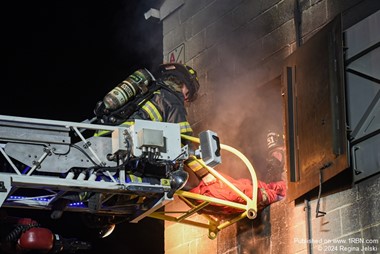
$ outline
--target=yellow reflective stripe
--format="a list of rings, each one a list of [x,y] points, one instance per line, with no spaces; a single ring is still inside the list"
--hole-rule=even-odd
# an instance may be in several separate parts
[[[138,177],[134,175],[130,174],[129,176],[131,180],[131,182],[135,182],[133,183],[137,182],[138,183],[142,183],[142,178],[140,177]]]
[[[163,121],[163,119],[161,115],[156,107],[152,102],[148,101],[142,106],[142,108],[149,116],[152,121],[156,121],[161,122]]]
[[[130,121],[126,121],[121,124],[121,126],[125,127],[129,127],[135,124],[135,122],[131,120]]]
[[[180,124],[180,133],[186,133],[193,132],[193,131],[189,123],[186,121],[187,122],[182,122],[178,123]]]
[[[100,130],[98,131],[93,135],[96,137],[103,136],[108,134],[112,132],[108,130]],[[134,125],[134,121],[127,121],[123,123],[120,125],[124,127],[129,127],[133,125]]]
[[[194,160],[193,160],[189,162],[186,162],[187,166],[188,166],[195,172],[203,168],[203,167],[198,161]]]
[[[111,132],[108,130],[100,130],[98,131],[93,135],[97,137],[106,135],[107,134]]]

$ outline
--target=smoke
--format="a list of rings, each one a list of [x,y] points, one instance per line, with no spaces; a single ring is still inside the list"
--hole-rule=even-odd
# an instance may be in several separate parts
[[[117,27],[114,41],[117,45],[118,50],[117,54],[121,59],[124,56],[133,56],[129,59],[124,59],[125,64],[130,68],[134,69],[145,68],[152,70],[162,62],[162,54],[156,54],[163,51],[163,40],[162,23],[160,23],[156,20],[146,20],[143,14],[151,8],[158,8],[160,1],[154,0],[148,0],[146,1],[126,1],[120,4],[120,9],[114,17],[113,24]]]
[[[269,131],[275,131],[282,134],[282,103],[280,77],[264,84],[255,84],[254,79],[248,75],[242,75],[232,80],[223,78],[212,80],[218,84],[215,90],[216,103],[213,104],[213,119],[210,124],[210,128],[216,131],[221,140],[221,143],[234,147],[244,154],[252,164],[259,178],[265,180],[267,161],[266,162],[267,152],[266,136]],[[236,156],[230,153],[223,152],[221,170],[235,177],[249,177],[250,175],[246,169],[246,165]]]

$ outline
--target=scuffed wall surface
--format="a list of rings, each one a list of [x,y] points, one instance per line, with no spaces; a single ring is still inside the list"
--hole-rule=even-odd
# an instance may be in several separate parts
[[[185,63],[195,68],[200,76],[201,89],[199,98],[195,103],[188,106],[189,120],[196,133],[208,129],[218,132],[222,143],[230,145],[242,151],[253,164],[260,180],[267,180],[266,163],[266,133],[270,130],[281,132],[283,127],[282,110],[282,100],[280,84],[283,60],[296,49],[296,29],[294,17],[295,0],[185,0],[183,5],[163,20],[164,45],[163,60],[167,62],[169,53],[181,44],[185,46]],[[190,253],[194,254],[207,253],[229,254],[278,253],[307,253],[306,217],[304,204],[287,203],[280,201],[263,210],[255,220],[246,219],[220,232],[216,240],[207,239],[207,230],[165,222],[165,239],[166,253]],[[379,178],[373,178],[348,190],[322,198],[321,209],[328,213],[323,217],[315,218],[316,201],[310,201],[312,241],[322,241],[323,245],[318,242],[313,243],[314,253],[346,253],[348,249],[329,252],[327,247],[320,252],[321,246],[330,246],[328,242],[337,239],[379,239],[380,217],[374,212],[380,208],[379,196],[373,188],[379,187]],[[299,0],[299,7],[302,12],[301,43],[305,41],[317,31],[341,12],[363,1],[359,0]],[[237,178],[248,176],[245,167],[227,154],[222,154],[223,163],[216,168]],[[342,248],[349,246],[334,242],[331,246]],[[376,242],[374,246],[380,247]]]

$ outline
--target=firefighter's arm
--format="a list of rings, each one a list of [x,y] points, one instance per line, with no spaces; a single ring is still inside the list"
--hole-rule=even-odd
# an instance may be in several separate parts
[[[185,163],[186,166],[191,169],[191,171],[195,173],[195,175],[207,185],[215,183],[217,179],[211,174],[209,172],[205,167],[194,158],[189,158]]]
[[[202,180],[205,184],[205,185],[209,185],[214,183],[218,180],[211,174],[209,173],[203,177]]]

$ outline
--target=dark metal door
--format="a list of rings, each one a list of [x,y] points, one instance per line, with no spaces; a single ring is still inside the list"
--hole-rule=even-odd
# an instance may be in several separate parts
[[[347,110],[349,130],[349,138],[351,146],[352,164],[355,182],[362,180],[376,173],[380,172],[380,32],[380,11],[378,11],[350,27],[344,32],[346,45],[346,49],[345,53],[346,59],[346,80],[347,102]]]

